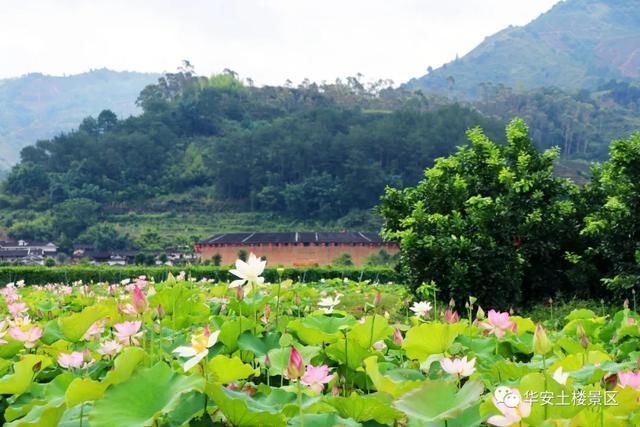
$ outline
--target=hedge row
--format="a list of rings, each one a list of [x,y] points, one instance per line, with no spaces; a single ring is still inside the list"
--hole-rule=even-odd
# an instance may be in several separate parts
[[[91,282],[119,282],[124,279],[145,275],[159,281],[165,280],[169,272],[176,275],[185,270],[188,276],[198,279],[206,277],[224,281],[233,280],[232,276],[229,272],[229,267],[203,266],[194,266],[172,267],[164,266],[156,267],[134,266],[119,267],[99,266],[59,266],[51,267],[29,266],[12,266],[8,267],[0,267],[0,286],[23,279],[27,284],[68,283],[80,280],[86,283]],[[379,267],[296,267],[286,268],[281,273],[283,279],[291,279],[302,282],[315,282],[321,279],[342,278],[358,281],[368,280],[381,283],[392,282],[398,283],[403,281],[399,273],[392,269]],[[276,268],[267,268],[263,275],[267,281],[274,282],[278,280],[279,274]]]

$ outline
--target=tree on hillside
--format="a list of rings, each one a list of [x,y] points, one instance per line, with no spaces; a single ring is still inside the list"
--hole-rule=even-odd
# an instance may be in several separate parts
[[[586,254],[591,261],[600,267],[605,277],[604,281],[610,288],[624,293],[632,289],[639,289],[640,279],[640,132],[625,140],[618,140],[611,143],[609,160],[595,167],[591,184],[586,193],[588,201],[591,202],[590,212],[585,219],[582,234],[593,240],[590,248]]]
[[[553,175],[553,161],[558,155],[558,150],[537,151],[529,137],[524,121],[516,119],[507,126],[507,145],[498,145],[487,138],[479,128],[468,131],[469,145],[461,146],[454,155],[437,160],[434,166],[425,171],[424,179],[416,186],[403,189],[387,188],[379,210],[385,218],[384,235],[401,243],[401,267],[415,287],[432,280],[444,291],[443,298],[453,297],[461,301],[472,295],[480,298],[481,304],[505,308],[519,303],[535,293],[537,298],[567,289],[568,281],[563,269],[568,265],[563,256],[577,236],[577,221],[571,196],[576,190],[572,184]]]

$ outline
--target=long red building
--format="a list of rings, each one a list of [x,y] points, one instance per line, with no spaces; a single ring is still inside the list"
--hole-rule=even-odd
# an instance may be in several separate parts
[[[231,264],[238,258],[239,250],[244,250],[259,257],[265,256],[270,266],[278,266],[327,265],[332,264],[337,257],[345,253],[350,254],[355,265],[363,265],[370,254],[378,253],[382,248],[390,254],[395,254],[399,249],[397,243],[385,241],[377,233],[359,232],[295,232],[257,233],[223,233],[217,234],[195,244],[195,251],[200,254],[202,260],[209,260],[217,255],[221,256],[221,264]]]

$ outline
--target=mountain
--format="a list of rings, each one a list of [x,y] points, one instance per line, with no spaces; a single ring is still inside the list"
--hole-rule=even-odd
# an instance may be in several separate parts
[[[487,38],[468,54],[407,83],[406,87],[412,89],[418,88],[464,98],[479,98],[482,94],[485,83],[497,83],[519,90],[525,90],[552,86],[571,91],[582,89],[593,89],[608,80],[640,80],[640,8],[637,0],[564,0],[526,26],[520,27],[511,26]]]
[[[48,139],[60,133],[75,128],[82,119],[91,115],[95,116],[104,109],[110,109],[122,118],[141,112],[134,102],[141,90],[147,85],[156,81],[160,75],[134,72],[118,72],[105,69],[100,69],[81,74],[61,77],[33,73],[17,78],[0,80],[0,169],[6,169],[18,160],[20,151],[24,146],[35,143],[38,139]]]

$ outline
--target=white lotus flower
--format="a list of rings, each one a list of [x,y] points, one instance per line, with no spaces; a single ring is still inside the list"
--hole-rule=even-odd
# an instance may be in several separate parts
[[[191,341],[191,346],[181,346],[172,351],[181,357],[190,357],[183,366],[184,371],[187,372],[196,365],[204,358],[208,355],[209,348],[216,344],[220,331],[216,331],[210,334],[208,327],[205,327],[204,333],[197,335],[193,335]]]
[[[564,373],[562,367],[558,367],[554,372],[552,378],[557,382],[562,385],[566,385],[567,380],[569,376],[569,373]]]
[[[468,361],[466,356],[461,359],[457,359],[445,358],[441,360],[441,366],[445,372],[453,375],[457,375],[461,377],[465,376],[469,376],[475,372],[475,367],[476,357]]]
[[[235,264],[236,268],[230,270],[230,273],[240,278],[230,283],[229,288],[236,288],[247,283],[253,283],[259,285],[264,284],[264,278],[259,276],[264,272],[266,264],[266,260],[262,260],[258,258],[252,253],[251,253],[247,262],[237,259]]]
[[[340,299],[342,295],[343,294],[337,293],[335,297],[334,298],[330,297],[321,298],[318,304],[325,314],[331,314],[336,306],[340,304]]]
[[[432,309],[432,305],[430,302],[426,302],[422,301],[423,302],[414,302],[414,303],[410,309],[410,310],[414,312],[416,316],[420,317],[425,318],[431,310]]]

